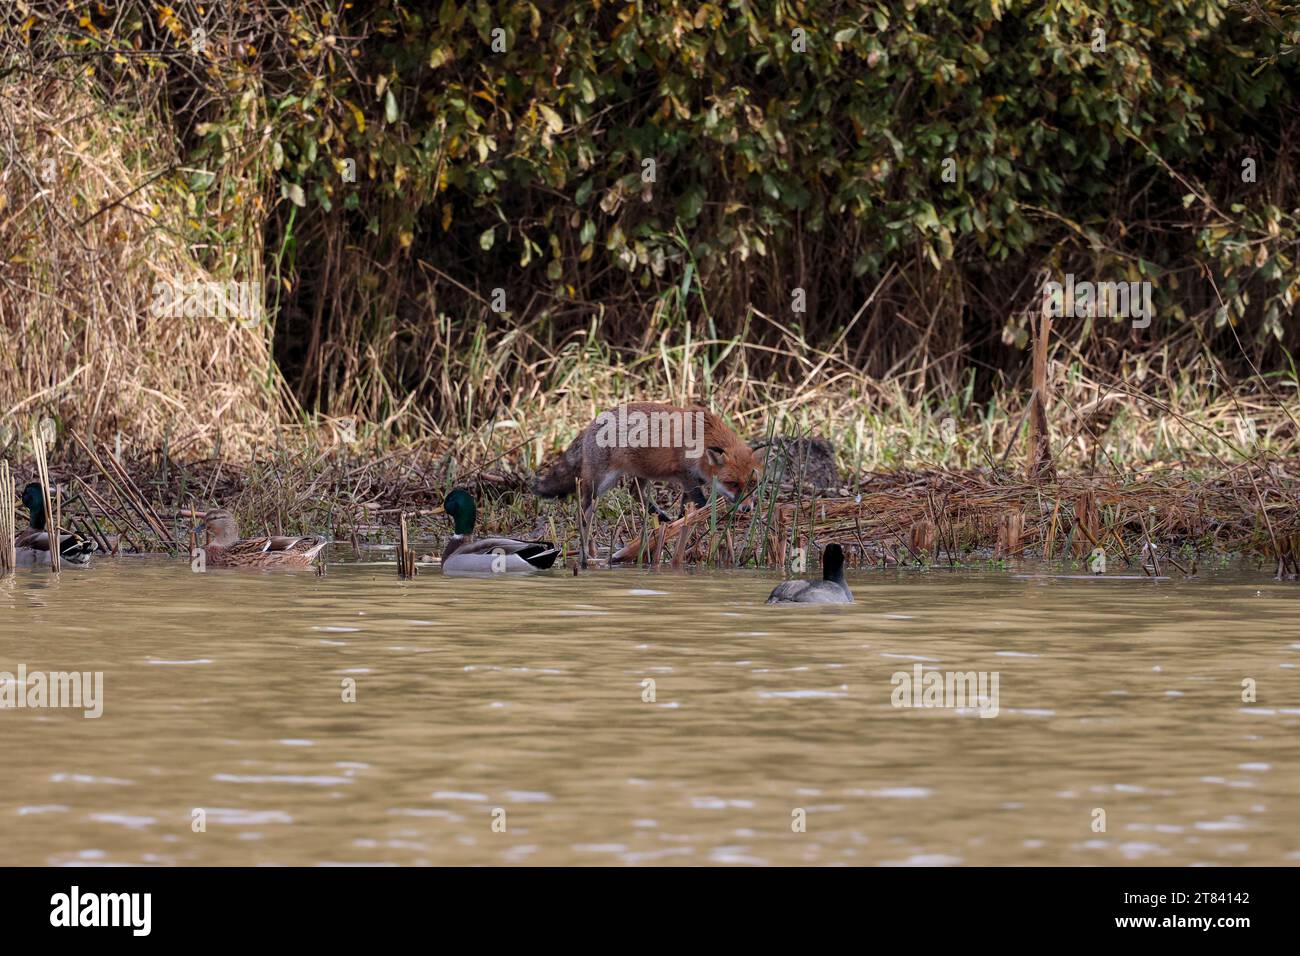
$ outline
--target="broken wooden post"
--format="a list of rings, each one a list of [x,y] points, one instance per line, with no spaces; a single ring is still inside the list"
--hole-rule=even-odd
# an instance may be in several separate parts
[[[405,514],[399,512],[399,536],[397,562],[399,579],[412,579],[418,572],[415,552],[409,545],[409,540]]]
[[[1023,512],[1015,511],[1007,511],[1000,516],[998,522],[998,535],[995,558],[1006,558],[1020,553],[1025,522],[1025,516]]]

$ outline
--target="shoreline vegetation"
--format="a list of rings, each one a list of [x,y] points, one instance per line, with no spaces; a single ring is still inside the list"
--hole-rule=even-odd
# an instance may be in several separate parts
[[[792,548],[842,543],[850,566],[957,562],[967,553],[1081,558],[1095,548],[1159,574],[1213,550],[1250,554],[1292,577],[1300,550],[1300,385],[1292,357],[1300,341],[1300,8],[1286,3],[1129,4],[809,3],[777,10],[647,3],[634,9],[563,0],[543,19],[534,5],[378,2],[363,13],[329,0],[263,0],[207,6],[15,0],[0,17],[0,449],[19,488],[36,477],[32,431],[44,433],[63,523],[111,549],[185,552],[188,514],[221,505],[262,534],[322,532],[355,543],[447,531],[428,512],[459,483],[475,492],[489,533],[544,533],[576,550],[574,503],[536,501],[528,478],[599,412],[633,400],[710,406],[751,442],[768,435],[821,437],[833,443],[840,485],[817,493],[769,473],[752,516],[709,507],[645,536],[648,552],[667,562],[789,567]],[[1145,315],[1046,315],[1044,288],[1073,281],[1141,283]],[[642,542],[640,508],[623,491],[601,501],[603,544]]]
[[[601,509],[597,543],[608,557],[621,547],[628,564],[797,569],[799,550],[810,564],[829,542],[842,545],[849,567],[950,567],[1025,557],[1080,564],[1097,548],[1148,576],[1194,576],[1201,563],[1229,552],[1255,558],[1280,579],[1294,579],[1300,569],[1300,457],[1260,453],[1247,460],[1154,463],[1143,469],[1033,474],[1022,463],[980,467],[910,467],[842,474],[840,487],[821,489],[800,482],[773,456],[746,512],[719,500],[665,524],[645,515],[633,495],[620,490]],[[108,447],[97,449],[72,435],[77,450],[50,467],[50,480],[59,486],[62,528],[79,532],[110,552],[188,554],[192,520],[217,502],[249,519],[249,527],[271,536],[329,529],[333,540],[356,549],[401,542],[400,555],[409,559],[407,540],[419,536],[444,538],[449,530],[434,512],[452,486],[466,486],[483,501],[482,530],[488,534],[544,534],[561,544],[565,562],[579,555],[574,501],[547,502],[532,494],[531,475],[506,455],[466,470],[450,455],[405,445],[374,456],[343,446],[282,448],[246,464],[214,459],[178,463],[158,454],[120,463]]]

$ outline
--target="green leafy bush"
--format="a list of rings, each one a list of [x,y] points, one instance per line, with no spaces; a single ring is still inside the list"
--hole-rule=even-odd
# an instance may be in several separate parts
[[[165,83],[168,120],[208,176],[186,181],[204,242],[240,242],[232,204],[266,211],[262,228],[279,303],[276,353],[307,401],[380,401],[429,386],[441,324],[486,321],[490,336],[528,330],[517,357],[525,363],[592,327],[615,349],[643,350],[654,334],[683,334],[782,346],[833,342],[882,277],[885,281],[849,342],[852,360],[871,373],[919,371],[918,383],[960,382],[965,369],[1017,372],[1040,272],[1153,282],[1158,319],[1142,332],[1112,319],[1079,320],[1058,330],[1087,360],[1118,371],[1132,354],[1162,352],[1167,363],[1208,350],[1235,368],[1276,367],[1297,342],[1298,5],[1273,2],[1082,0],[611,2],[593,0],[229,2],[219,16],[143,3],[46,5],[27,42],[100,53],[105,86]],[[783,374],[781,352],[748,359],[760,373]],[[489,310],[496,289],[505,289],[506,315]],[[193,52],[193,30],[206,24],[206,50]],[[806,312],[792,310],[794,289],[805,290]]]

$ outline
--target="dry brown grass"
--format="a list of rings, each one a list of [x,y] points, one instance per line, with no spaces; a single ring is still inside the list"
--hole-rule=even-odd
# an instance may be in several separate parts
[[[1215,477],[1195,476],[1177,469],[1161,469],[1139,476],[1071,476],[1045,483],[980,472],[898,472],[869,476],[858,496],[768,500],[749,513],[701,509],[659,530],[644,557],[652,564],[668,560],[664,546],[679,542],[670,560],[731,566],[749,563],[790,567],[795,547],[811,555],[833,541],[842,545],[850,562],[860,565],[955,565],[975,553],[994,558],[1079,559],[1099,547],[1128,566],[1156,575],[1171,568],[1194,575],[1196,562],[1203,553],[1240,552],[1275,561],[1277,576],[1294,578],[1300,567],[1300,503],[1295,493],[1300,477],[1300,460],[1246,462]]]
[[[260,274],[259,233],[252,222],[237,254],[197,250],[187,243],[186,207],[167,186],[179,163],[174,144],[156,140],[159,127],[129,108],[109,109],[67,75],[38,84],[23,73],[0,82],[0,146],[7,158],[0,170],[0,359],[0,428],[12,436],[27,433],[31,418],[53,417],[63,429],[107,437],[121,432],[127,443],[161,443],[181,454],[210,451],[218,442],[242,455],[283,421],[285,400],[271,361],[268,325],[246,328],[230,320],[151,315],[156,284],[203,282]]]

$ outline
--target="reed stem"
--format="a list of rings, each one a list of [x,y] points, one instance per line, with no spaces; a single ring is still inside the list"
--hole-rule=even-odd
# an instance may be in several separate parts
[[[17,564],[16,551],[16,488],[8,461],[0,461],[0,576],[15,573]]]

